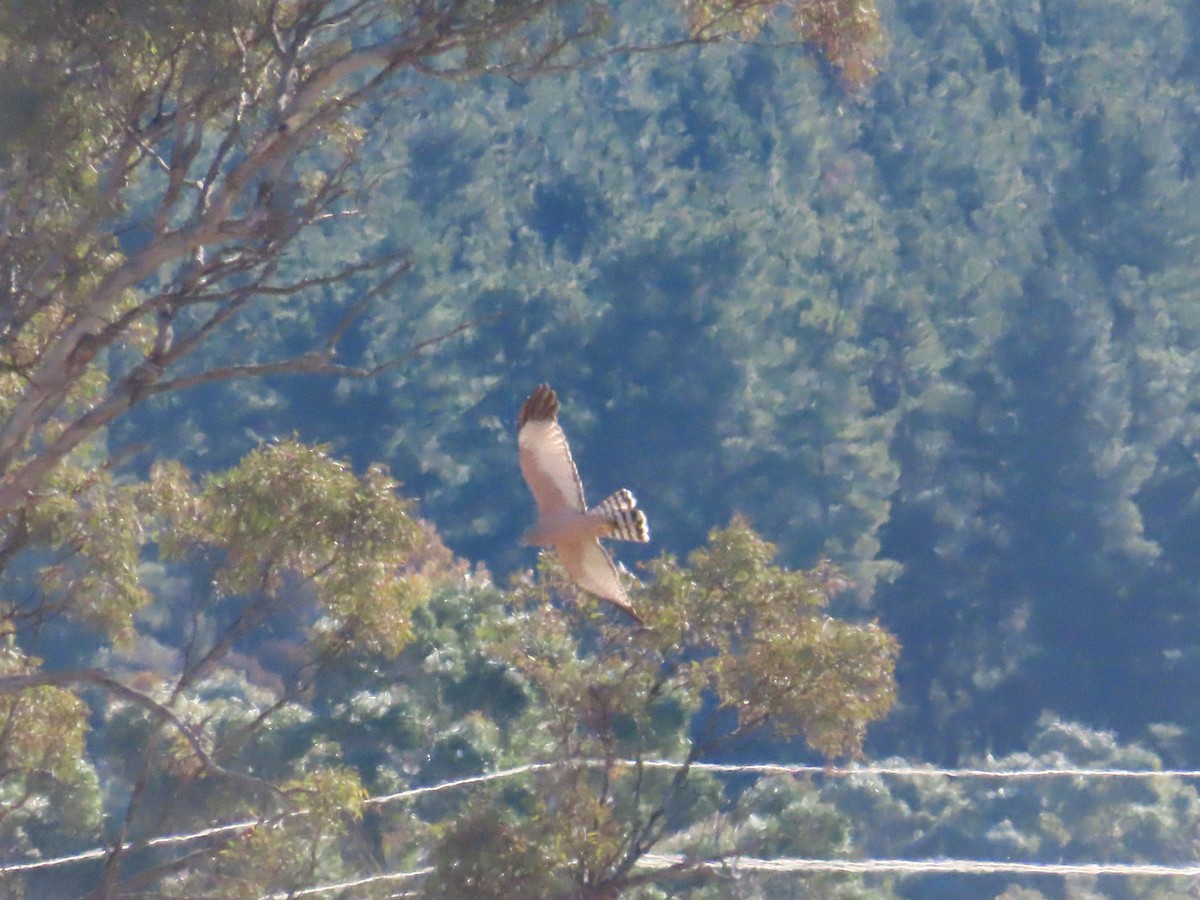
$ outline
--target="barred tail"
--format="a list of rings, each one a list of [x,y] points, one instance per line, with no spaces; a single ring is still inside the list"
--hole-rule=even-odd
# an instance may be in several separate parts
[[[636,508],[636,499],[630,491],[622,488],[603,500],[588,511],[588,515],[602,519],[607,527],[604,537],[637,542],[647,542],[651,538],[646,518],[641,510]]]

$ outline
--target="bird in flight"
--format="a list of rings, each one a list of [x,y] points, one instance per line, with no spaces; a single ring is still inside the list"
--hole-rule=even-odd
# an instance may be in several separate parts
[[[617,491],[590,509],[586,505],[582,483],[571,454],[566,437],[557,420],[558,400],[554,391],[545,383],[533,390],[522,406],[518,418],[518,445],[522,474],[534,497],[538,513],[538,523],[525,534],[525,542],[537,546],[554,546],[564,570],[581,588],[617,606],[641,624],[641,619],[630,603],[612,558],[599,539],[606,538],[643,542],[649,541],[648,525],[631,492],[625,489]]]

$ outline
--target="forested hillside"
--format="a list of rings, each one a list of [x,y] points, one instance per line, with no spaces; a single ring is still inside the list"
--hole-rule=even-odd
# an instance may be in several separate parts
[[[1200,765],[1200,283],[1195,276],[1200,220],[1200,8],[1187,0],[1081,0],[748,4],[357,3],[157,0],[149,4],[1,4],[0,267],[0,889],[16,897],[284,897],[329,884],[324,896],[1034,898],[1191,896],[1187,878],[1113,876],[773,873],[708,865],[735,858],[1189,863],[1200,838],[1200,798],[1189,779],[968,779],[911,772],[911,767],[1158,769]],[[653,543],[619,550],[645,630],[598,604],[519,538],[535,514],[517,465],[515,426],[520,401],[541,381],[554,385],[590,500],[627,485],[649,515]],[[854,760],[908,770],[908,775],[723,774],[704,764]],[[516,775],[459,787],[426,789],[512,768]]]

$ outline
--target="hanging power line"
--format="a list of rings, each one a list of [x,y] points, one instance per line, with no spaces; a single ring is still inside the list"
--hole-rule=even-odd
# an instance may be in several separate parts
[[[808,775],[841,778],[857,776],[973,778],[1006,780],[1055,778],[1152,779],[1161,778],[1200,779],[1200,770],[1087,769],[1074,767],[1001,770],[874,765],[833,766],[772,764],[736,764],[693,762],[688,769],[719,774]],[[854,866],[885,866],[872,871],[909,872],[961,871],[966,872],[1035,871],[1042,874],[1200,875],[1200,867],[1109,864],[1081,864],[1086,872],[1071,864],[1009,863],[962,860],[911,861],[863,860],[833,860],[749,861],[742,859],[737,865],[743,869],[780,862],[797,867],[778,871],[867,871]],[[613,767],[680,770],[683,764],[669,760],[583,760],[571,762],[532,763],[365,799],[362,806],[379,806],[449,790],[481,784],[548,769],[568,767],[608,768]],[[163,836],[124,844],[120,850],[124,851],[179,845],[254,829],[269,819],[247,819],[180,834]],[[0,876],[48,869],[102,858],[113,851],[114,847],[98,847],[65,856],[0,865]],[[650,854],[644,860],[675,859],[663,854]],[[306,809],[285,814],[284,818],[305,815]],[[731,866],[733,861],[703,863],[707,865]],[[919,868],[885,868],[915,865]],[[822,869],[811,868],[820,865],[833,867]],[[1102,865],[1103,872],[1091,870]],[[1057,865],[1062,871],[1046,868]]]
[[[142,841],[125,843],[121,847],[122,851],[189,843],[210,837],[219,836],[240,831],[250,831],[266,820],[254,819],[215,826],[189,833],[157,837]],[[100,847],[56,858],[8,864],[0,866],[0,876],[51,868],[102,858],[113,851],[114,847]]]
[[[830,767],[815,765],[762,764],[729,764],[696,762],[689,767],[694,770],[721,773],[776,774],[790,775],[807,774],[834,777],[869,776],[971,778],[1004,780],[1009,779],[1031,779],[1061,777],[1089,777],[1119,779],[1146,779],[1163,778],[1200,779],[1200,770],[1182,770],[1100,769],[1076,767],[999,770],[968,768],[947,769],[912,765],[875,765]],[[640,763],[645,768],[681,768],[681,763],[662,760],[651,760]],[[624,761],[624,765],[637,765],[636,761]]]
[[[369,798],[363,801],[363,806],[378,806],[431,793],[498,780],[533,771],[556,767],[558,763],[533,763],[481,775],[473,776]],[[249,831],[269,820],[263,818],[237,821],[186,833],[164,836],[123,844],[120,849],[126,851],[190,843],[207,838],[221,836],[242,831]],[[99,847],[55,858],[0,865],[0,876],[53,868],[102,858],[113,851],[114,847]],[[298,810],[287,814],[283,818],[304,816],[309,810]]]
[[[404,881],[428,875],[434,870],[432,866],[421,869],[412,871],[388,873],[364,877],[338,883],[311,887],[305,889],[274,893],[261,898],[261,900],[288,900],[292,898],[317,896],[370,885]]]
[[[861,860],[731,857],[718,860],[696,860],[681,854],[649,853],[640,858],[636,867],[652,870],[686,866],[724,872],[736,877],[743,874],[983,874],[1082,876],[1115,875],[1149,877],[1200,877],[1200,865],[1173,866],[1149,864],[1093,863],[1028,863],[982,860],[943,859],[937,860],[898,860],[876,859]],[[303,890],[270,894],[261,900],[285,900],[292,897],[314,897],[356,887],[405,881],[431,874],[433,867],[416,870],[380,874],[343,882],[310,887]]]
[[[681,854],[651,854],[642,857],[639,864],[648,868],[666,868],[686,864],[733,872],[785,873],[930,874],[934,873],[1087,876],[1113,875],[1159,877],[1200,877],[1200,865],[1194,864],[1177,866],[1153,864],[1093,863],[1030,863],[982,860],[938,859],[934,860],[904,860],[870,859],[860,860],[732,857],[723,860],[694,861]]]

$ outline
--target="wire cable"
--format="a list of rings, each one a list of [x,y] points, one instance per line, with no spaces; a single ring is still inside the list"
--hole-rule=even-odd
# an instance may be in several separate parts
[[[260,900],[291,900],[289,898],[316,896],[368,885],[409,880],[427,875],[434,871],[434,867],[428,867],[412,871],[388,873],[364,877],[334,884],[329,884],[291,891],[273,893],[265,896]]]
[[[800,873],[919,874],[942,873],[971,874],[1026,874],[1072,876],[1116,875],[1158,877],[1200,877],[1200,865],[1194,864],[1176,866],[1156,864],[1100,863],[1042,863],[960,859],[904,860],[874,859],[859,860],[731,857],[723,860],[695,861],[681,854],[649,853],[638,862],[647,868],[666,868],[687,864],[713,869],[725,869],[735,872]]]
[[[878,765],[830,767],[816,765],[762,764],[731,764],[695,762],[689,767],[693,770],[720,773],[780,774],[785,775],[822,775],[830,777],[875,776],[900,777],[941,777],[959,779],[967,778],[1000,780],[1066,777],[1091,777],[1115,779],[1146,779],[1163,778],[1200,779],[1200,770],[1172,769],[1168,770],[1093,769],[1077,767],[994,770],[971,768],[950,769],[909,765],[899,766]],[[681,768],[681,763],[665,760],[647,760],[640,764],[647,768]],[[623,765],[636,766],[637,761],[623,761]]]
[[[638,860],[635,868],[657,870],[678,867],[701,868],[728,873],[735,877],[744,874],[981,874],[1087,876],[1116,875],[1131,877],[1200,877],[1200,865],[1179,865],[1100,863],[1028,863],[1005,861],[950,859],[916,860],[879,859],[858,860],[786,858],[770,859],[737,856],[716,860],[697,860],[682,854],[647,853]],[[272,893],[261,900],[285,900],[292,897],[311,897],[369,885],[410,880],[430,874],[434,868],[428,867],[419,870],[385,873],[337,883],[315,886],[297,891]]]
[[[1074,767],[1013,770],[993,770],[969,768],[950,769],[933,767],[872,765],[833,766],[750,763],[745,764],[694,762],[687,768],[717,774],[806,775],[840,778],[859,776],[972,778],[1002,780],[1055,778],[1152,779],[1161,778],[1200,779],[1200,770],[1171,769],[1161,770],[1091,769]],[[453,789],[477,785],[539,771],[572,766],[594,768],[613,767],[680,770],[683,763],[669,760],[583,760],[567,762],[541,762],[528,764],[368,798],[361,803],[365,807],[376,807]],[[157,837],[123,844],[122,851],[177,845],[254,829],[273,817],[227,823],[191,832]],[[113,851],[114,847],[98,847],[49,859],[0,864],[0,876],[41,870],[103,858]],[[814,865],[822,863],[839,866],[874,864],[937,866],[962,863],[967,866],[1046,866],[1055,864],[996,863],[985,861],[811,861],[797,861]],[[1189,874],[1188,870],[1149,866],[1154,872],[1130,872],[1126,874]],[[287,813],[284,818],[305,815],[307,809]],[[1113,864],[1117,869],[1105,868],[1106,873],[1122,873],[1121,864]],[[919,871],[952,871],[948,869],[927,868]],[[848,871],[845,867],[820,871]],[[1054,874],[1039,867],[1038,872]],[[651,854],[644,859],[663,857]],[[968,868],[964,871],[986,871]]]

